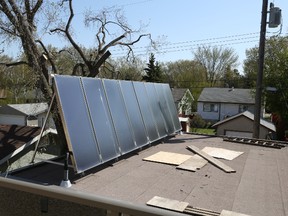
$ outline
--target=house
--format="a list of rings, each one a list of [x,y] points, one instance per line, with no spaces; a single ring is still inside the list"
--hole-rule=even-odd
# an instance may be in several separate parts
[[[204,88],[199,97],[197,104],[197,112],[203,119],[211,121],[219,121],[230,116],[232,116],[245,111],[249,111],[252,113],[254,113],[255,100],[254,95],[251,89],[226,88]],[[261,112],[262,112],[261,116],[263,116],[263,108]]]
[[[48,107],[47,103],[32,103],[28,104],[8,104],[1,107],[0,108],[0,124],[11,125],[27,126],[31,126],[42,127],[47,113]],[[50,128],[55,128],[52,118],[49,118],[49,120],[47,124]]]
[[[216,128],[216,133],[218,136],[221,135],[229,136],[242,137],[252,138],[253,136],[254,114],[248,111],[245,111],[245,112],[234,115],[216,123],[212,127]],[[276,130],[274,124],[263,119],[261,119],[260,122],[259,138],[262,139],[266,139],[268,134],[275,133]]]
[[[192,110],[192,103],[194,102],[194,98],[191,93],[189,89],[185,88],[172,88],[171,90],[172,94],[179,116],[186,116],[191,114]]]
[[[189,123],[190,116],[192,112],[192,103],[194,102],[194,98],[191,93],[189,89],[183,88],[172,88],[171,90],[172,94],[175,104],[176,108],[178,112],[179,118],[180,124],[181,122],[182,131],[187,132],[191,131],[190,130]]]

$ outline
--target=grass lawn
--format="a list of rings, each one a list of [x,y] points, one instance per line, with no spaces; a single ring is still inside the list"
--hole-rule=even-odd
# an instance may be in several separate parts
[[[191,128],[190,131],[193,132],[202,134],[215,135],[215,129],[200,128]]]

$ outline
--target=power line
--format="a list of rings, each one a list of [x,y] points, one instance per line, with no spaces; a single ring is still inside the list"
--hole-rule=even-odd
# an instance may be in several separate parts
[[[197,48],[200,46],[214,45],[217,46],[228,46],[246,43],[254,43],[259,41],[259,36],[255,35],[260,33],[257,32],[255,33],[250,33],[235,35],[231,35],[227,36],[210,38],[190,41],[185,41],[172,43],[165,45],[163,45],[156,50],[154,50],[155,53],[160,54],[168,53],[173,52],[179,52],[192,50]],[[135,55],[146,55],[148,50],[149,50],[153,49],[149,46],[142,46],[138,47],[133,47],[133,51]],[[121,56],[126,55],[126,52],[122,49],[112,49],[113,55],[114,56]]]

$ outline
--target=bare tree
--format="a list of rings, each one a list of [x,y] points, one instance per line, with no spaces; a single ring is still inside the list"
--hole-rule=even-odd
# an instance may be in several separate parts
[[[148,37],[153,45],[150,34],[142,34],[138,35],[136,39],[130,40],[132,38],[132,34],[141,32],[138,30],[134,30],[129,27],[125,20],[120,11],[115,11],[115,20],[109,19],[109,13],[106,9],[97,14],[87,13],[85,18],[85,22],[86,26],[92,25],[96,25],[97,30],[95,35],[98,44],[97,48],[92,51],[89,55],[85,55],[82,48],[77,43],[74,39],[70,31],[71,26],[74,16],[74,12],[72,4],[72,0],[69,0],[69,7],[70,15],[67,23],[65,28],[56,28],[51,30],[52,33],[59,33],[64,35],[68,40],[75,50],[77,51],[83,62],[77,63],[74,67],[73,71],[73,75],[75,75],[78,68],[81,68],[81,75],[91,77],[95,77],[99,72],[100,67],[111,54],[108,49],[115,46],[120,46],[128,48],[128,55],[134,55],[133,50],[133,45],[140,41],[142,37]],[[112,37],[108,30],[111,26],[116,27],[121,31],[120,35]]]
[[[4,40],[10,40],[18,41],[22,49],[25,56],[26,61],[0,63],[9,67],[24,64],[29,66],[37,78],[38,87],[42,92],[46,101],[51,101],[54,93],[52,88],[49,84],[49,78],[48,69],[51,65],[54,73],[57,73],[57,68],[53,57],[43,42],[38,36],[40,27],[48,28],[53,20],[49,18],[47,25],[40,24],[42,11],[44,13],[49,5],[49,1],[37,0],[0,0],[0,37]],[[99,69],[103,62],[108,58],[110,54],[108,48],[119,45],[128,48],[128,54],[133,54],[133,45],[138,42],[143,37],[148,37],[150,40],[150,34],[141,34],[134,40],[127,40],[127,37],[135,33],[139,33],[131,29],[122,21],[121,16],[117,16],[115,21],[106,19],[105,12],[100,16],[86,16],[86,23],[97,23],[98,27],[96,34],[96,38],[98,42],[98,47],[91,54],[87,56],[80,45],[75,41],[71,32],[72,21],[74,17],[74,13],[72,0],[60,0],[57,2],[60,10],[54,11],[51,14],[58,12],[62,9],[63,13],[65,6],[69,8],[69,16],[67,22],[62,26],[52,29],[51,33],[58,33],[67,38],[72,47],[78,52],[83,62],[77,63],[74,67],[74,74],[80,66],[81,75],[94,77],[99,73]],[[61,140],[65,140],[63,127],[55,104],[52,111],[57,130]],[[108,41],[109,25],[115,25],[122,29],[122,33]],[[52,1],[53,5],[55,5],[55,1]]]
[[[204,46],[202,47],[198,47],[198,48],[194,55],[195,56],[195,60],[197,61],[205,68],[206,72],[206,79],[210,84],[210,86],[214,86],[217,80],[218,80],[223,77],[224,74],[226,69],[236,67],[238,59],[238,57],[231,48],[213,47],[208,46]]]

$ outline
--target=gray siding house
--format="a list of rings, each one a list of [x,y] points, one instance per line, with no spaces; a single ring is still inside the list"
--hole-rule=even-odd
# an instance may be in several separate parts
[[[32,103],[28,104],[8,104],[4,106],[0,107],[0,124],[9,125],[29,126],[33,126],[42,127],[47,113],[48,107],[47,103]],[[50,118],[47,124],[48,127],[55,128],[52,118]]]
[[[204,88],[198,99],[197,104],[197,112],[202,118],[206,120],[217,121],[223,120],[225,118],[241,113],[245,111],[249,111],[254,114],[254,110],[255,102],[254,95],[251,89],[224,88]],[[263,116],[263,108],[260,115]]]

